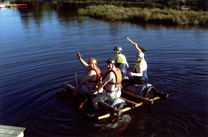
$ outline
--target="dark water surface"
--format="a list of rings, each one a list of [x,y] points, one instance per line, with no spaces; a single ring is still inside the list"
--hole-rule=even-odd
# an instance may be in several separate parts
[[[73,16],[73,12],[69,10],[65,10],[52,6],[43,6],[39,3],[34,7],[30,6],[26,9],[19,9],[17,8],[0,10],[0,124],[26,127],[25,136],[41,136],[45,137],[58,136],[95,136],[100,135],[111,136],[145,136],[154,137],[169,136],[173,137],[186,136],[208,136],[208,64],[208,30],[191,28],[186,29],[161,27],[143,27],[138,25],[127,23],[104,22],[84,17]],[[147,50],[145,56],[148,63],[148,73],[150,83],[160,90],[171,94],[168,100],[159,100],[152,106],[142,107],[120,117],[112,120],[108,120],[100,122],[84,119],[82,117],[74,106],[72,101],[65,97],[58,99],[55,92],[63,89],[62,82],[68,82],[74,84],[74,72],[78,73],[78,77],[81,78],[85,75],[85,70],[76,57],[76,52],[80,51],[86,61],[91,57],[97,58],[98,65],[104,73],[106,69],[105,61],[110,57],[115,57],[113,49],[117,45],[122,46],[124,55],[125,54],[130,65],[129,71],[132,71],[135,61],[135,55],[136,51],[132,44],[125,39],[127,35],[141,46]]]

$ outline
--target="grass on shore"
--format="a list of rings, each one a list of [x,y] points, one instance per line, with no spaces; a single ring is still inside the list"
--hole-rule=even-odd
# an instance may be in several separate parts
[[[101,19],[109,21],[127,21],[137,23],[157,24],[172,25],[181,25],[200,26],[208,26],[208,12],[202,11],[182,11],[171,9],[167,9],[151,8],[153,9],[145,8],[132,7],[130,8],[125,8],[121,6],[105,5],[100,5],[96,6],[89,6],[86,8],[78,9],[79,15],[83,16],[87,16],[99,19]]]

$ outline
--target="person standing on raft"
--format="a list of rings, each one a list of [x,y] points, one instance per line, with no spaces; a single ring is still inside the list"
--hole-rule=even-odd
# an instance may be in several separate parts
[[[142,84],[147,82],[148,81],[147,70],[147,63],[144,57],[144,53],[141,50],[137,45],[137,43],[132,44],[134,45],[134,47],[139,51],[136,54],[136,62],[137,62],[135,66],[134,67],[134,72],[129,72],[128,75],[130,76],[130,80],[131,82],[130,83],[134,82],[132,83],[137,84]]]
[[[87,94],[91,95],[93,90],[100,84],[102,83],[101,71],[99,67],[97,67],[97,63],[96,59],[92,58],[89,59],[87,64],[84,60],[83,60],[80,53],[78,52],[77,51],[77,56],[80,61],[82,65],[88,69],[84,78],[79,84],[78,87],[76,87],[73,93],[73,97],[76,97],[78,94],[81,87],[82,87],[85,83],[88,90],[88,93]],[[102,90],[99,91],[102,92]]]
[[[129,65],[126,58],[124,54],[122,54],[122,48],[118,46],[119,47],[115,47],[114,50],[114,51],[116,55],[115,60],[116,64],[116,68],[117,66],[121,71],[123,80],[124,79],[128,79],[127,74],[127,70],[129,67]]]
[[[99,85],[97,89],[95,89],[95,93],[98,92],[104,88],[105,90],[105,92],[98,95],[92,100],[94,108],[97,110],[99,109],[98,102],[102,102],[104,101],[113,99],[118,98],[121,96],[121,87],[122,87],[121,83],[122,79],[122,75],[120,69],[115,66],[115,60],[110,58],[109,58],[106,63],[107,63],[108,70],[105,74],[103,82]]]

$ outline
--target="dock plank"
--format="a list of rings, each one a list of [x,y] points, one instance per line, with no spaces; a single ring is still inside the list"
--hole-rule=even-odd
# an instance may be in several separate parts
[[[0,137],[23,137],[24,135],[24,133],[23,133],[26,128],[22,127],[10,126],[4,125],[0,125]]]

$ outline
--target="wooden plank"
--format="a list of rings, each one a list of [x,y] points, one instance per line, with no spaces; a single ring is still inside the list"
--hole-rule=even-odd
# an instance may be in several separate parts
[[[2,136],[3,137],[23,137],[24,135],[23,131],[27,128],[21,127],[12,126],[0,125],[0,137]]]
[[[143,105],[143,102],[137,103],[132,101],[130,102],[134,103],[134,105],[132,108],[131,106],[123,108],[124,109],[119,110],[119,116],[120,115],[125,112],[129,111],[135,108],[139,107]],[[117,115],[118,113],[108,113],[106,114],[105,114],[101,116],[98,117],[98,120],[105,119],[105,118],[109,118],[109,117]],[[122,99],[126,101],[127,103],[128,100],[122,97],[119,97]]]
[[[154,104],[154,100],[151,100],[148,98],[143,97],[134,93],[129,92],[123,89],[122,88],[122,92],[128,95],[137,99],[139,99],[139,101],[145,102],[145,103],[153,105]]]
[[[169,95],[168,93],[161,92],[157,92],[157,96],[153,98],[149,99],[150,98],[143,97],[134,93],[130,92],[127,91],[122,89],[122,92],[130,96],[140,100],[141,101],[145,102],[145,103],[153,105],[154,103],[154,101],[161,99],[166,99],[170,96]]]
[[[148,100],[155,102],[153,101],[158,100],[162,98],[159,96],[157,96],[151,99]]]

